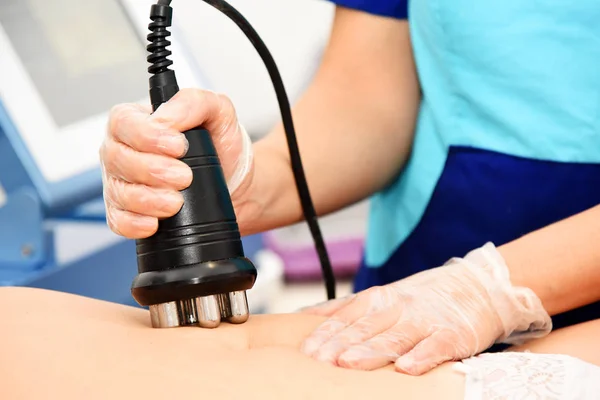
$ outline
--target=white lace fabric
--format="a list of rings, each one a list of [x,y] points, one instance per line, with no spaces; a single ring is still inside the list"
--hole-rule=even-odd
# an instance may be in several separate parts
[[[484,354],[464,360],[459,364],[455,364],[455,368],[466,375],[465,392],[464,400],[600,400],[600,367],[594,365],[573,357],[553,354],[541,354],[509,352]]]

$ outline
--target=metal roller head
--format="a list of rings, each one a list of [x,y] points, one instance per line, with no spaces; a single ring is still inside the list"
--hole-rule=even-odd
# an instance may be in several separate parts
[[[152,327],[157,328],[168,328],[181,326],[182,324],[178,310],[177,302],[171,302],[167,303],[159,304],[149,306]]]
[[[191,300],[183,300],[153,305],[149,306],[152,326],[155,328],[168,328],[192,325],[198,322],[195,303]]]
[[[170,328],[175,327],[197,325],[204,328],[217,328],[223,319],[232,324],[240,324],[246,322],[249,318],[249,309],[245,290],[221,294],[201,297],[149,306],[152,325],[155,328]]]
[[[243,323],[247,321],[249,317],[249,311],[246,293],[245,291],[239,291],[235,292],[231,292],[225,295],[222,295],[222,297],[226,297],[228,301],[229,310],[227,317],[227,321],[234,324],[239,324]]]
[[[211,295],[213,296],[200,297],[195,299],[196,306],[198,318],[198,326],[205,328],[215,328],[219,326],[221,321],[221,308],[219,300],[219,295]]]

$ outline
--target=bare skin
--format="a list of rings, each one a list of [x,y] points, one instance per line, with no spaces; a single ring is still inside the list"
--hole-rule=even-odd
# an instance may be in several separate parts
[[[464,376],[452,370],[451,362],[418,377],[399,374],[389,367],[370,372],[349,370],[317,362],[298,352],[299,344],[324,318],[310,315],[256,315],[243,325],[222,324],[218,329],[183,328],[160,330],[150,328],[147,311],[61,293],[33,289],[3,288],[0,292],[0,303],[5,304],[0,345],[0,376],[4,377],[0,390],[0,398],[38,399],[49,396],[64,399],[142,398],[146,399],[216,397],[223,399],[235,398],[346,399],[383,398],[395,393],[407,398],[432,399],[463,399]],[[600,365],[600,351],[590,344],[600,331],[600,321],[562,330],[518,350],[569,354]]]

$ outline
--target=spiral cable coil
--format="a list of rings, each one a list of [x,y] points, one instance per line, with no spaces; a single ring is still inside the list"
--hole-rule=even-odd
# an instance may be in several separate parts
[[[165,14],[158,12],[158,8],[154,8],[150,17],[152,21],[148,26],[150,32],[147,37],[149,43],[147,47],[148,52],[147,61],[151,64],[148,68],[148,72],[152,74],[156,74],[167,71],[174,62],[168,58],[173,54],[168,48],[172,43],[167,39],[172,35],[168,28],[170,28],[172,21],[172,13]]]

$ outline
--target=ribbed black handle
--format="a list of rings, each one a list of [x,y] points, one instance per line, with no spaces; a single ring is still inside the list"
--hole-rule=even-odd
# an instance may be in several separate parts
[[[191,186],[183,191],[184,203],[182,209],[173,217],[160,221],[157,233],[151,238],[139,241],[137,247],[139,272],[156,271],[164,269],[169,265],[180,266],[244,256],[238,225],[219,159],[209,133],[203,129],[194,129],[185,133],[190,144],[188,153],[182,160],[193,170],[193,180]]]

